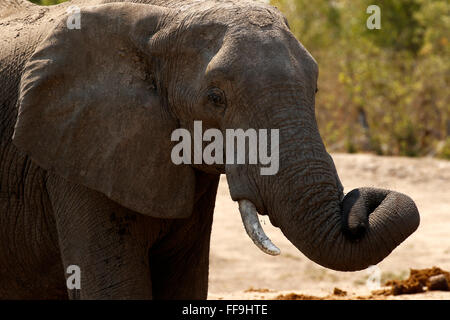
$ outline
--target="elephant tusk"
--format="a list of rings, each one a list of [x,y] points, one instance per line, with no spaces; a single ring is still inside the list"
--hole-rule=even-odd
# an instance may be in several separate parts
[[[251,201],[243,199],[238,201],[239,205],[239,209],[244,226],[246,231],[248,235],[256,245],[259,248],[265,253],[272,255],[279,255],[281,251],[272,242],[267,236],[262,228],[258,219],[257,212],[255,205]]]

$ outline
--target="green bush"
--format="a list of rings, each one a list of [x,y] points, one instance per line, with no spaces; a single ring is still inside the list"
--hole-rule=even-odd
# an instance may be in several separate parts
[[[449,93],[450,61],[448,31],[450,27],[450,2],[443,0],[379,0],[317,0],[313,2],[304,0],[272,0],[272,4],[278,7],[288,18],[292,31],[319,62],[319,90],[316,101],[317,118],[322,135],[329,149],[351,152],[368,151],[380,154],[413,156],[434,155],[450,159],[450,114]],[[381,29],[369,30],[366,26],[366,8],[373,3],[381,8]]]
[[[61,3],[66,1],[68,0],[28,0],[36,4],[43,5],[52,5]]]

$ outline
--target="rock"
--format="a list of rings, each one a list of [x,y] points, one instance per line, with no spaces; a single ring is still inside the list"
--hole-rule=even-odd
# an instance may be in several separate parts
[[[336,287],[335,286],[333,293],[334,295],[341,296],[346,296],[347,294],[347,292],[343,290]]]
[[[449,291],[449,286],[446,277],[442,274],[438,275],[432,276],[428,279],[427,284],[428,290],[432,290]]]

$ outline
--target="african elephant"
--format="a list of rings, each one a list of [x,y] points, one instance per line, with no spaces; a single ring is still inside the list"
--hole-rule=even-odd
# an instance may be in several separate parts
[[[0,0],[0,94],[0,298],[165,299],[203,299],[207,297],[210,235],[216,194],[220,174],[226,174],[232,199],[238,202],[245,228],[252,239],[261,249],[270,254],[280,253],[265,235],[258,222],[257,213],[269,216],[271,222],[308,258],[325,267],[345,271],[360,270],[379,262],[419,227],[419,213],[413,201],[405,195],[393,191],[371,188],[356,189],[345,195],[332,160],[324,146],[316,123],[314,111],[318,64],[293,35],[284,16],[273,6],[250,1],[218,1],[144,0],[136,1],[80,0],[49,7],[40,7],[22,0]],[[171,158],[172,132],[180,127],[192,132],[195,120],[202,121],[203,129],[251,128],[260,129],[277,128],[279,132],[279,170],[273,175],[260,175],[261,164],[174,164]],[[80,266],[81,289],[66,289],[66,268],[72,265]],[[69,16],[67,10],[72,4],[81,8],[77,16]],[[79,26],[67,22],[78,17]]]

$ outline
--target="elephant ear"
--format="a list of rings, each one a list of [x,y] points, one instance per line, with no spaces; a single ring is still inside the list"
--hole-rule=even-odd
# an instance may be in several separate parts
[[[149,43],[151,38],[162,26],[169,13],[166,9],[145,4],[116,3],[82,8],[80,14],[80,29],[68,29],[66,15],[37,49],[27,63],[21,81],[18,117],[13,138],[14,144],[32,158],[38,165],[71,181],[98,191],[127,208],[153,217],[170,218],[180,218],[189,216],[193,208],[195,177],[193,169],[186,165],[173,165],[170,155],[172,147],[171,134],[177,127],[177,122],[163,104],[153,79]]]

